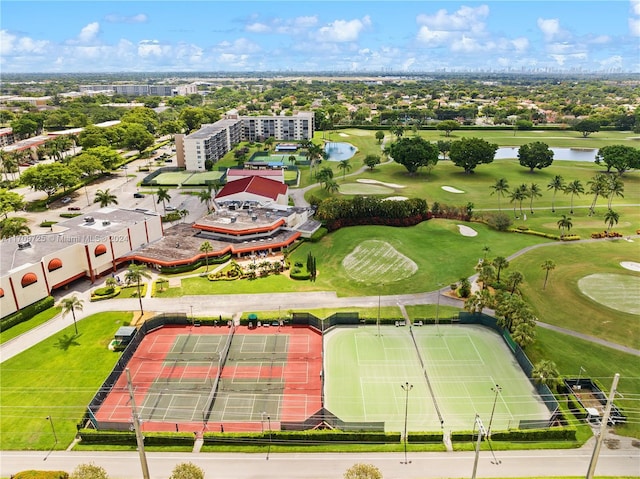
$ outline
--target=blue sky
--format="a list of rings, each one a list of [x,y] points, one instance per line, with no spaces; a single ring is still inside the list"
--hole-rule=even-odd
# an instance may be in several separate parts
[[[363,1],[161,1],[21,1],[1,0],[0,5],[0,69],[5,73],[16,72],[249,71],[351,71],[355,72],[506,71],[555,71],[640,72],[640,0],[500,1]]]

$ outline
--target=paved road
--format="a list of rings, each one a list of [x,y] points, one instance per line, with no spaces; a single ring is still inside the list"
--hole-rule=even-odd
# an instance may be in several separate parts
[[[474,452],[413,453],[409,452],[407,457],[412,463],[400,464],[405,459],[403,453],[384,453],[350,454],[345,453],[309,454],[271,454],[266,461],[266,454],[211,453],[146,453],[151,479],[166,479],[175,465],[184,462],[191,462],[202,468],[207,478],[244,479],[339,479],[347,469],[356,463],[369,463],[379,468],[385,479],[412,479],[469,477],[473,471]],[[488,451],[481,451],[477,467],[477,477],[513,477],[584,476],[588,469],[593,447],[593,438],[586,446],[576,450],[525,451],[497,451],[494,456]],[[135,452],[81,452],[56,451],[48,455],[46,451],[32,452],[20,452],[4,451],[1,456],[0,475],[5,478],[16,472],[29,469],[62,470],[71,471],[79,464],[91,462],[105,468],[110,477],[120,479],[138,479],[142,476],[139,455]],[[629,444],[625,444],[618,449],[603,448],[599,457],[596,469],[598,475],[635,477],[640,474],[640,449]]]

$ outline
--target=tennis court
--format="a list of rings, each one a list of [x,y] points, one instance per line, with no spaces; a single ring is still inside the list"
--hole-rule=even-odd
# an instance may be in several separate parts
[[[415,344],[408,327],[382,326],[379,335],[377,327],[337,328],[325,336],[325,404],[327,409],[345,421],[384,421],[386,431],[403,431],[407,393],[401,386],[407,382],[413,386],[408,393],[407,424],[410,431],[473,430],[476,413],[488,426],[495,401],[492,430],[516,428],[521,420],[548,420],[550,413],[500,336],[488,328],[472,325],[439,325],[413,328]],[[496,397],[495,385],[500,385],[501,390]]]
[[[264,426],[263,421],[268,418],[273,428],[278,428],[280,421],[302,421],[321,407],[321,336],[307,328],[289,328],[270,327],[251,329],[245,327],[183,326],[164,326],[146,335],[128,364],[136,402],[144,430],[177,430],[186,431],[215,430],[224,426],[226,431],[240,431],[261,430]],[[130,423],[131,409],[126,378],[123,373],[94,416],[102,423]]]
[[[187,185],[194,186],[205,185],[209,182],[212,182],[219,179],[223,176],[224,172],[218,171],[195,172],[183,171],[173,171],[171,172],[162,172],[153,179],[153,184],[163,186],[172,186]]]

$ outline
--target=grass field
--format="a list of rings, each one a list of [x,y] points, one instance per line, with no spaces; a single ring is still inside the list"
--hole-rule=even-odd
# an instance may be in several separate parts
[[[375,327],[367,327],[337,329],[327,334],[325,348],[325,393],[326,407],[344,421],[384,421],[386,431],[402,431],[405,411],[406,391],[400,386],[408,382],[413,386],[408,397],[408,431],[441,431],[441,421],[445,430],[472,430],[476,412],[488,426],[495,397],[492,389],[497,383],[502,387],[496,405],[492,429],[497,430],[517,427],[520,420],[547,420],[550,414],[504,343],[502,338],[487,328],[476,326],[442,326],[413,328],[420,356],[424,362],[429,383],[425,378],[417,352],[407,328],[382,327],[380,337]],[[352,367],[344,368],[349,363]]]
[[[0,344],[10,340],[44,323],[56,316],[61,312],[62,308],[59,306],[55,306],[39,313],[29,320],[18,324],[5,331],[0,332]]]
[[[27,449],[45,450],[55,446],[51,425],[45,417],[50,416],[58,438],[55,449],[65,449],[73,440],[77,432],[76,425],[83,415],[90,401],[119,358],[119,354],[110,351],[107,346],[120,326],[129,324],[132,314],[111,312],[94,315],[78,321],[79,334],[75,336],[73,324],[24,352],[2,363],[2,373],[0,377],[0,399],[2,418],[0,422],[0,448],[4,450]]]

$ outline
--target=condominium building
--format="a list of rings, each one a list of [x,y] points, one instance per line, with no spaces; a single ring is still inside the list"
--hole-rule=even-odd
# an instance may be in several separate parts
[[[93,85],[84,85],[80,87],[80,92],[112,92],[127,96],[160,96],[165,97],[180,96],[184,96],[198,92],[198,86],[194,83],[184,85],[136,84]]]

